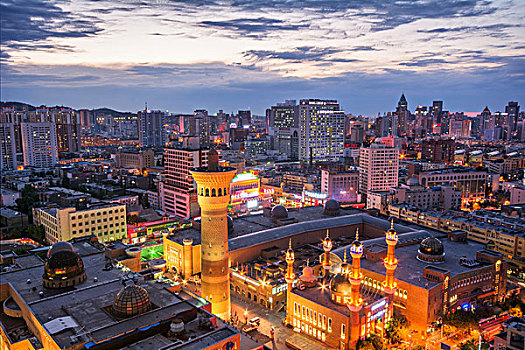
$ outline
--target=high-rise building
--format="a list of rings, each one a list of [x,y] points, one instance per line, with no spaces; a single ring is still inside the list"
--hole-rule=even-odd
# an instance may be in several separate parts
[[[216,150],[210,150],[208,167],[199,167],[191,169],[191,174],[197,184],[198,201],[201,209],[201,296],[212,304],[212,313],[225,320],[230,320],[230,283],[227,209],[230,199],[230,184],[236,173],[236,169],[229,167],[219,167],[219,156]]]
[[[408,109],[408,103],[404,95],[403,93],[398,103],[396,110],[397,119],[398,123],[398,128],[397,128],[399,135],[402,135],[406,133],[408,128],[408,124],[410,120],[410,113]]]
[[[87,131],[89,130],[91,126],[92,114],[90,110],[86,109],[81,109],[78,111],[80,118],[80,123],[83,129]]]
[[[441,124],[442,115],[443,109],[443,101],[433,101],[432,111],[433,117],[433,121],[434,125]]]
[[[45,123],[22,123],[21,126],[22,142],[24,166],[30,166],[40,168],[45,168],[54,166],[56,164],[58,156],[58,151],[56,131],[56,127],[54,123]]]
[[[449,136],[459,138],[469,138],[471,135],[471,127],[472,123],[470,120],[452,119],[449,124]]]
[[[335,172],[327,170],[322,170],[321,175],[321,192],[327,194],[329,199],[333,199],[342,202],[358,202],[360,196],[358,194],[359,173],[355,171]]]
[[[505,126],[507,126],[511,131],[515,131],[517,127],[518,117],[520,109],[518,102],[510,101],[506,107],[505,108],[505,112],[507,113],[507,117],[505,122]]]
[[[209,147],[210,143],[211,123],[209,115],[207,110],[201,109],[199,110],[195,110],[194,113],[193,118],[190,118],[190,134],[195,135],[199,137],[199,143],[201,148]]]
[[[239,110],[238,112],[239,126],[246,127],[247,127],[251,126],[252,122],[252,115],[250,110]]]
[[[4,173],[3,172],[7,170],[17,170],[17,158],[16,139],[15,134],[14,125],[10,123],[0,123],[0,172]]]
[[[165,123],[165,116],[164,112],[160,111],[151,111],[146,108],[144,111],[139,111],[138,116],[139,120],[138,123],[139,139],[139,143],[141,147],[164,147],[166,144],[166,134],[164,125]]]
[[[365,194],[372,190],[389,190],[393,187],[398,186],[399,158],[399,148],[387,147],[386,143],[378,143],[374,142],[368,147],[361,147],[359,158],[359,192]]]
[[[454,153],[456,148],[454,139],[426,139],[422,141],[421,158],[425,160],[429,161],[433,163],[441,163],[452,164],[454,161]]]
[[[293,160],[297,160],[299,156],[299,131],[298,127],[299,123],[299,106],[297,105],[295,100],[287,100],[283,103],[279,103],[267,110],[268,126],[272,149],[277,150],[281,153],[286,155]]]
[[[81,140],[79,114],[73,109],[64,107],[48,108],[43,107],[38,109],[34,112],[27,112],[27,121],[31,123],[52,123],[55,125],[58,150],[59,153],[79,152],[81,149]]]
[[[193,180],[190,173],[191,168],[206,166],[208,162],[208,150],[198,149],[181,149],[167,148],[164,152],[165,180],[164,183],[160,183],[159,193],[161,198],[161,205],[164,211],[168,214],[177,216],[181,218],[190,218],[199,215],[199,208]]]
[[[16,161],[17,165],[22,165],[24,161],[23,158],[22,137],[21,134],[21,124],[24,120],[25,116],[25,112],[17,111],[13,109],[9,108],[5,108],[0,111],[0,123],[4,123],[13,126],[14,135],[15,139],[14,140],[16,156]],[[3,134],[7,136],[7,133]]]
[[[344,130],[345,116],[344,112],[339,110],[339,103],[335,100],[305,99],[300,100],[299,111],[299,146],[300,160],[305,161],[311,160],[316,161],[336,160],[343,156],[344,138]]]

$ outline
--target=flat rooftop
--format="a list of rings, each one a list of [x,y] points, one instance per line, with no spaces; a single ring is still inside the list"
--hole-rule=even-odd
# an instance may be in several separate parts
[[[420,230],[415,232],[399,234],[399,238],[395,253],[398,260],[398,264],[395,274],[395,278],[401,281],[415,285],[422,288],[430,289],[441,283],[429,280],[424,277],[424,269],[428,266],[450,271],[451,277],[466,272],[471,271],[487,265],[482,264],[475,267],[469,267],[459,264],[459,259],[465,257],[470,260],[475,260],[477,252],[485,248],[484,244],[471,241],[463,242],[458,242],[450,241],[445,234],[441,233],[440,235],[431,234],[426,230]],[[432,236],[438,238],[443,244],[445,252],[445,258],[444,262],[438,263],[433,263],[422,261],[417,259],[419,244],[423,239]],[[364,254],[360,264],[363,269],[384,275],[385,273],[385,268],[382,260],[374,261],[366,260]],[[362,242],[366,250],[369,246],[373,251],[377,251],[382,247],[386,252],[387,246],[384,238],[378,238],[369,240]],[[340,248],[334,251],[341,259],[343,256],[344,248]]]

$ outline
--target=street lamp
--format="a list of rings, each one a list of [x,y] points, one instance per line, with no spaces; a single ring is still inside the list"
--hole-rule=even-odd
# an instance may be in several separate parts
[[[248,313],[247,308],[244,312],[245,324],[247,324],[248,317]]]

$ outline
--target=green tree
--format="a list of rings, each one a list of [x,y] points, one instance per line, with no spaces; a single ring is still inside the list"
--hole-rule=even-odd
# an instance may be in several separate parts
[[[460,330],[466,330],[470,331],[473,328],[478,328],[478,321],[473,313],[469,311],[466,311],[462,309],[458,309],[453,313],[448,314],[443,317],[443,324],[454,327]]]
[[[357,350],[380,350],[384,349],[384,347],[383,340],[378,336],[374,334],[370,334],[366,339],[358,341],[356,347]]]
[[[478,350],[479,348],[479,340],[473,339],[471,339],[467,341],[460,344],[460,350]],[[481,347],[482,350],[489,350],[490,346],[488,342],[487,343],[485,339],[482,339],[481,342],[482,342]]]
[[[400,342],[407,337],[409,331],[408,329],[409,325],[408,321],[404,315],[396,313],[394,315],[385,326],[385,337],[391,344],[395,344]]]
[[[21,198],[16,200],[16,206],[18,211],[28,215],[28,219],[31,224],[32,222],[32,208],[39,206],[39,195],[37,190],[30,185],[26,185],[21,191]]]

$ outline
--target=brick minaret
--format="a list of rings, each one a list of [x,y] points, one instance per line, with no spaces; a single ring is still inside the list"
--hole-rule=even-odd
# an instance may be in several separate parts
[[[397,257],[396,259],[395,254],[395,247],[398,241],[397,233],[394,228],[394,223],[392,218],[391,223],[391,227],[386,233],[386,242],[388,246],[387,255],[384,261],[384,265],[386,269],[386,277],[384,283],[383,281],[384,292],[388,299],[389,303],[388,316],[387,314],[386,320],[389,320],[393,315],[393,309],[394,295],[397,288],[397,284],[394,278],[394,273],[398,263]]]
[[[360,295],[360,286],[363,279],[363,275],[360,269],[360,262],[363,252],[363,246],[359,239],[358,228],[356,231],[356,238],[350,248],[352,259],[352,267],[348,276],[351,283],[351,301],[349,307],[351,314],[350,344],[350,347],[355,347],[360,337],[361,326],[360,317],[360,311],[363,305],[363,301]]]
[[[326,235],[326,237],[322,240],[322,244],[324,252],[324,254],[322,264],[324,275],[325,280],[327,280],[330,270],[331,266],[330,257],[330,252],[332,248],[332,242],[330,238],[329,237],[329,230],[327,230]]]
[[[230,183],[236,173],[235,168],[218,166],[218,153],[214,150],[210,150],[208,154],[208,167],[193,168],[189,171],[197,184],[198,201],[201,211],[201,296],[210,302],[212,306],[212,313],[225,320],[230,320],[230,292],[229,269],[228,233],[227,222],[227,209],[230,199]]]
[[[285,276],[285,279],[287,283],[287,307],[286,320],[287,324],[291,324],[292,322],[293,309],[290,300],[290,296],[295,278],[294,269],[293,271],[294,261],[294,252],[291,246],[291,238],[289,242],[289,247],[286,253],[285,258],[287,265],[287,272]]]

